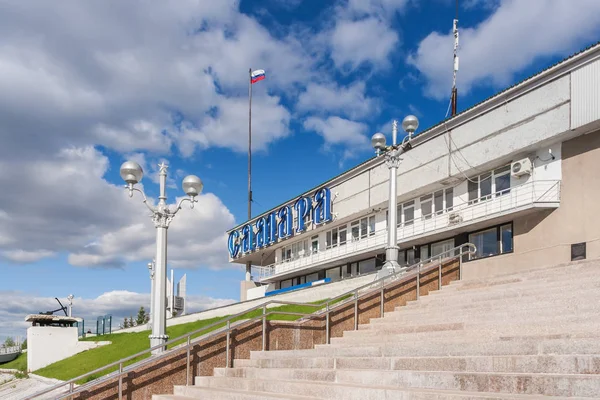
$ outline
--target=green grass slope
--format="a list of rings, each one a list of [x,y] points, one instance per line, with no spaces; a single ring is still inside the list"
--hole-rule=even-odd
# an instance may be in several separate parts
[[[88,341],[111,341],[112,344],[83,352],[45,367],[33,372],[44,377],[66,380],[71,379],[150,348],[148,336],[150,331],[133,333],[119,333],[84,339]],[[226,320],[229,316],[221,317],[167,327],[167,334],[173,339],[220,321]],[[317,311],[319,307],[307,306],[285,305],[268,309],[268,312],[291,312],[309,314]],[[118,370],[118,365],[88,377],[78,383],[85,383],[111,372]],[[26,370],[26,357],[21,356],[10,363],[15,363],[13,367],[3,366],[3,368],[12,368]],[[271,320],[296,320],[302,317],[292,315],[272,314],[267,317]],[[263,314],[261,309],[249,312],[234,319],[234,321],[249,319]],[[226,322],[222,323],[193,335],[192,338],[198,337],[224,326]],[[130,361],[124,365],[129,365],[149,357],[149,353]],[[171,347],[185,343],[185,339],[174,343]],[[311,304],[321,304],[325,300],[320,300]]]

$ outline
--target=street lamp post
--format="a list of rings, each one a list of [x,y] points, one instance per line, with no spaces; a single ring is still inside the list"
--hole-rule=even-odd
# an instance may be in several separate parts
[[[181,208],[184,201],[190,201],[190,209],[197,201],[196,196],[202,192],[203,184],[198,176],[191,175],[184,177],[181,187],[188,196],[180,201],[175,210],[171,210],[166,203],[166,182],[168,166],[164,163],[159,164],[159,182],[160,188],[158,205],[154,207],[149,204],[143,191],[134,186],[143,178],[143,170],[137,162],[127,161],[120,167],[120,175],[127,184],[130,198],[135,190],[142,194],[144,203],[150,211],[156,230],[156,249],[154,283],[154,292],[152,298],[152,332],[149,337],[151,348],[165,343],[168,339],[166,332],[166,283],[167,245],[167,230],[174,217]],[[151,352],[157,354],[164,351],[165,347],[160,347]]]
[[[386,261],[382,268],[378,273],[378,279],[389,275],[395,273],[397,269],[400,270],[400,266],[398,262],[398,256],[399,248],[397,244],[397,171],[401,160],[400,156],[411,147],[412,135],[418,127],[418,120],[416,116],[410,115],[402,121],[402,127],[408,134],[399,146],[397,143],[397,135],[398,123],[395,119],[392,124],[392,146],[386,146],[386,140],[385,135],[381,133],[377,133],[372,136],[371,143],[379,156],[382,152],[389,170],[389,191],[388,214],[388,234],[386,250]]]

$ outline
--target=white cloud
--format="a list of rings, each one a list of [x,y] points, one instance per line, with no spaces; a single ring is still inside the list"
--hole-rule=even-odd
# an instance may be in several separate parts
[[[312,130],[320,134],[324,139],[327,144],[361,145],[369,141],[365,135],[367,129],[367,125],[335,116],[331,116],[326,119],[311,117],[307,118],[304,123],[304,128],[308,130]]]
[[[334,83],[326,83],[324,84],[312,83],[307,86],[306,91],[301,94],[298,99],[297,108],[299,111],[315,113],[332,113],[341,114],[353,119],[368,117],[374,115],[378,110],[378,104],[377,100],[366,95],[366,86],[364,82],[357,82],[346,87],[341,87]]]
[[[95,149],[88,147],[63,150],[45,160],[13,162],[0,162],[0,168],[11,173],[0,175],[0,185],[12,189],[0,192],[1,215],[0,236],[9,240],[0,240],[0,250],[5,258],[20,263],[33,262],[53,255],[58,252],[67,252],[72,264],[80,266],[121,267],[127,261],[152,259],[154,250],[155,228],[138,194],[131,200],[122,186],[109,183],[103,178],[109,167],[107,158]],[[200,196],[194,210],[181,209],[169,229],[171,242],[168,260],[177,266],[220,268],[227,265],[224,232],[235,223],[233,216],[215,195],[208,193]],[[171,204],[176,200],[171,197]]]
[[[13,157],[17,153],[41,153],[57,151],[65,142],[75,146],[102,145],[121,152],[151,151],[168,155],[171,145],[184,146],[186,142],[178,139],[184,134],[173,126],[172,112],[177,112],[189,123],[201,130],[212,123],[204,117],[212,108],[237,99],[246,92],[249,66],[267,69],[270,90],[291,92],[297,83],[309,80],[313,58],[294,37],[275,38],[255,20],[238,12],[239,1],[225,0],[216,2],[191,0],[153,2],[143,8],[131,3],[110,0],[95,4],[73,1],[50,5],[44,1],[12,1],[4,5],[0,21],[0,31],[5,43],[0,49],[0,90],[11,95],[0,97],[0,134],[5,144],[0,151],[2,157]],[[282,129],[273,130],[256,137],[256,143],[261,148],[287,133],[287,125]],[[280,115],[279,97],[263,93],[266,98],[262,113]],[[229,137],[242,138],[244,131],[232,130],[225,132]]]
[[[409,0],[349,0],[348,2],[347,11],[360,16],[367,15],[376,15],[380,17],[385,17],[389,18],[393,17],[394,13],[403,10],[409,2]]]
[[[331,56],[336,65],[340,69],[353,70],[366,63],[377,69],[387,67],[389,64],[388,57],[391,51],[399,45],[399,38],[397,33],[393,30],[384,22],[374,17],[370,17],[356,21],[344,20],[338,21],[331,34]]]
[[[84,318],[86,327],[95,330],[95,321],[98,316],[112,315],[114,329],[122,323],[124,318],[131,316],[135,319],[141,305],[148,313],[150,308],[150,293],[138,293],[125,290],[114,290],[103,294],[95,298],[89,298],[75,297],[73,301],[73,316]],[[25,337],[27,328],[31,325],[25,321],[25,315],[57,309],[59,306],[55,299],[50,297],[43,297],[30,293],[7,291],[0,291],[0,319],[2,323],[0,327],[0,337],[15,337],[20,336]],[[187,302],[188,314],[229,304],[234,303],[234,299],[216,299],[211,297],[199,295],[188,295]],[[66,299],[59,299],[66,306]]]
[[[572,2],[560,0],[536,1],[526,1],[504,0],[489,18],[474,27],[460,28],[460,69],[458,75],[458,87],[460,92],[466,93],[475,85],[507,86],[512,81],[514,74],[533,64],[534,60],[554,56],[564,56],[576,50],[586,42],[597,39],[600,32],[600,2],[593,0],[582,0],[577,2],[576,7]],[[428,81],[425,93],[437,99],[449,97],[451,88],[453,36],[450,31],[444,35],[434,31],[421,41],[416,52],[410,56],[408,62],[418,68]]]

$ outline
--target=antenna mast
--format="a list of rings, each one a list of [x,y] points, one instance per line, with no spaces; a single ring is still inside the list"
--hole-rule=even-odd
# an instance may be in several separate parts
[[[457,111],[457,93],[456,82],[457,72],[459,68],[459,64],[458,49],[459,43],[458,20],[458,0],[456,0],[456,16],[453,22],[454,48],[453,71],[453,81],[451,101],[452,116],[456,115]]]

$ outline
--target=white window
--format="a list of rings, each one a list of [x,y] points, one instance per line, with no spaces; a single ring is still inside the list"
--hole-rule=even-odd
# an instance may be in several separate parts
[[[368,273],[373,272],[376,270],[376,262],[374,258],[369,260],[361,261],[359,263],[359,271],[361,275],[364,274]]]
[[[491,256],[505,253],[513,251],[513,237],[512,224],[506,224],[501,226],[487,229],[482,231],[476,232],[469,235],[469,242],[473,243],[477,248],[476,254],[471,256],[471,259]]]
[[[347,229],[345,225],[333,229],[327,232],[326,233],[326,249],[328,249],[346,244],[347,240]]]
[[[318,273],[314,273],[306,276],[306,283],[308,283],[313,282],[318,280]]]
[[[432,218],[432,211],[433,199],[431,194],[425,196],[422,196],[420,199],[421,211],[422,219],[428,219]]]
[[[359,240],[360,236],[360,221],[355,221],[351,223],[351,239],[353,242]]]
[[[280,285],[280,289],[284,289],[293,286],[292,279],[288,279],[288,280],[281,281]]]
[[[336,268],[327,269],[325,272],[325,273],[326,278],[331,278],[331,281],[338,281],[341,279],[340,268],[341,267],[334,267]]]
[[[414,200],[407,202],[402,205],[403,210],[402,217],[402,223],[405,225],[410,225],[413,223],[414,219]]]
[[[469,204],[473,204],[482,201],[490,199],[492,195],[499,196],[510,192],[510,165],[507,165],[489,172],[470,178],[468,184]]]
[[[435,243],[431,244],[431,257],[434,257],[447,252],[450,250],[455,247],[454,244],[454,239],[450,239],[448,240],[442,241]],[[450,256],[450,254],[446,254],[443,256]]]
[[[318,235],[311,237],[311,253],[318,253],[319,249],[319,239]]]
[[[369,236],[371,236],[375,234],[375,216],[370,216],[369,219]]]

